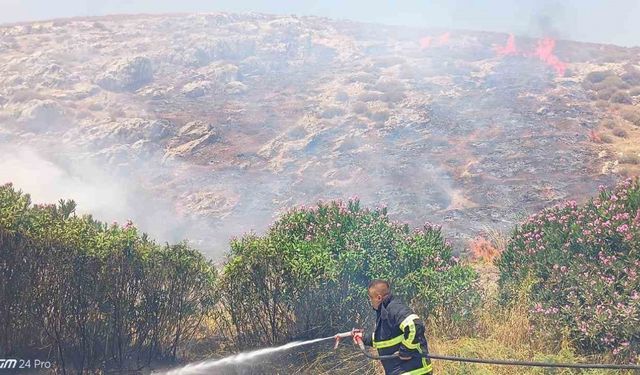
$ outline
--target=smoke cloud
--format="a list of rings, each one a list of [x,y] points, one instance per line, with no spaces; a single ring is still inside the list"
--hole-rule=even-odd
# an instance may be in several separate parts
[[[48,150],[43,147],[0,145],[0,184],[11,182],[15,187],[30,195],[33,203],[55,203],[60,199],[73,199],[77,204],[77,214],[91,214],[94,218],[109,223],[113,222],[124,223],[128,220],[132,220],[135,226],[161,243],[165,242],[174,243],[188,239],[194,247],[201,249],[214,258],[218,258],[228,246],[228,237],[238,233],[233,222],[225,222],[225,226],[218,226],[210,221],[181,214],[169,197],[158,196],[144,186],[134,176],[154,170],[157,175],[166,172],[151,164],[139,165],[115,171],[95,160],[83,158],[81,153],[73,154],[60,150]]]

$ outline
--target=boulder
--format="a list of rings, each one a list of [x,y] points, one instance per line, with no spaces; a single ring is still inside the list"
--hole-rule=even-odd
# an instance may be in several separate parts
[[[186,97],[193,98],[197,98],[203,96],[209,92],[212,85],[211,81],[194,81],[188,83],[184,85],[181,91]]]
[[[140,56],[130,59],[118,60],[106,69],[106,71],[97,77],[96,82],[98,85],[106,90],[117,92],[122,91],[134,91],[152,81],[153,79],[153,71],[151,61],[145,57]]]

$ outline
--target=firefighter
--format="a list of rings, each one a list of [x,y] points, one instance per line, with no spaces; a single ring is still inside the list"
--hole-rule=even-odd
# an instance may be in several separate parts
[[[354,340],[358,335],[365,345],[375,347],[380,355],[397,354],[397,358],[382,360],[383,367],[386,375],[413,375],[432,374],[432,367],[430,359],[419,356],[428,353],[428,348],[423,321],[404,304],[391,294],[390,286],[387,281],[377,279],[370,282],[368,290],[371,305],[376,312],[376,325],[374,331],[366,333],[362,330],[353,330]]]

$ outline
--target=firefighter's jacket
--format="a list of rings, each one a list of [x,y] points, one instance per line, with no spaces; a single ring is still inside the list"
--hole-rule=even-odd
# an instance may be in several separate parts
[[[404,357],[411,357],[411,353],[428,353],[428,348],[423,321],[404,304],[390,294],[384,298],[376,313],[376,326],[374,332],[366,332],[363,336],[364,345],[371,346],[377,349],[379,355],[390,355],[398,351]],[[415,357],[409,360],[403,360],[398,358],[382,360],[386,375],[412,375],[431,374],[432,368],[430,359]]]

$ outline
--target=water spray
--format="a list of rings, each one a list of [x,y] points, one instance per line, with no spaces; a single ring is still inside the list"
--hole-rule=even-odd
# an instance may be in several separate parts
[[[164,372],[154,372],[154,374],[175,375],[187,375],[210,374],[212,369],[219,366],[243,364],[253,360],[258,357],[274,354],[278,352],[284,351],[292,348],[334,339],[336,340],[335,348],[337,348],[340,339],[352,336],[353,331],[349,331],[332,336],[304,341],[296,341],[280,346],[260,349],[252,351],[235,354],[224,358],[193,363],[188,364],[182,367]],[[364,345],[361,346],[364,350]]]

